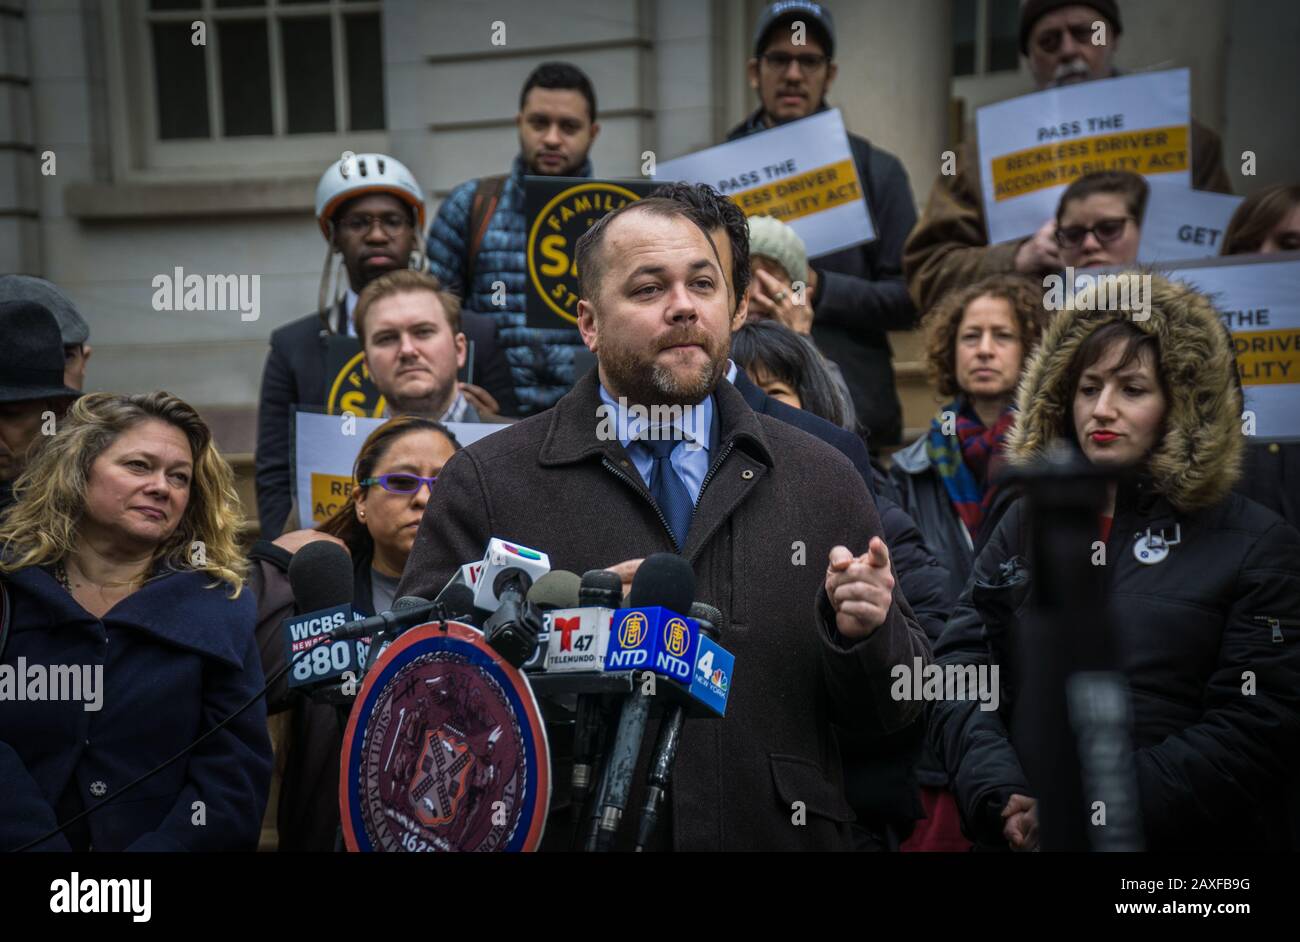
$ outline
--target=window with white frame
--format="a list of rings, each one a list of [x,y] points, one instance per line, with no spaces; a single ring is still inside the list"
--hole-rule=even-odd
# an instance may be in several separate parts
[[[380,0],[132,0],[122,24],[126,49],[122,63],[128,90],[125,111],[138,154],[133,164],[140,169],[192,169],[236,162],[283,166],[309,163],[343,148],[364,149],[379,145],[384,137],[385,112]]]
[[[970,76],[1017,70],[1019,66],[1019,0],[953,0],[953,49],[952,76]]]
[[[287,135],[383,128],[383,92],[379,2],[362,0],[149,0],[146,24],[149,33],[158,136],[161,140]],[[194,21],[204,22],[204,45],[195,45]]]

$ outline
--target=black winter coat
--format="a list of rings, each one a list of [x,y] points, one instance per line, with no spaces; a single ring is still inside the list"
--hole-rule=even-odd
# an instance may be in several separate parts
[[[812,301],[814,312],[812,336],[819,350],[839,365],[852,396],[859,421],[869,430],[871,447],[897,444],[902,434],[901,405],[896,391],[887,331],[913,329],[917,314],[902,275],[902,248],[918,217],[907,174],[898,158],[852,133],[848,137],[858,176],[862,184],[877,236],[873,241],[809,259],[809,265],[817,271],[820,280]],[[766,130],[759,110],[728,134],[728,141]]]
[[[888,736],[917,720],[919,704],[895,701],[889,693],[892,666],[930,658],[926,638],[898,588],[886,620],[870,637],[855,643],[840,637],[822,587],[829,549],[839,542],[859,554],[881,529],[876,510],[855,469],[842,455],[804,432],[752,411],[731,384],[720,382],[714,392],[719,442],[682,554],[696,570],[696,598],[720,607],[727,622],[721,640],[737,657],[727,714],[720,720],[686,720],[662,834],[675,849],[846,849],[853,814],[844,797],[841,760],[833,722],[864,736]],[[547,551],[553,566],[579,572],[678,548],[621,443],[601,440],[591,419],[600,402],[594,370],[553,408],[458,451],[440,474],[397,594],[431,597],[464,561],[478,557],[494,535]],[[566,847],[572,812],[564,771],[558,768],[545,846]],[[628,805],[641,807],[645,766],[658,730],[652,720]],[[793,801],[803,803],[804,824],[792,824]],[[792,554],[798,542],[807,556],[802,564]]]
[[[1300,534],[1271,511],[1232,492],[1244,443],[1234,353],[1211,300],[1184,285],[1153,274],[1143,318],[1126,311],[1058,310],[1026,368],[1018,390],[1018,419],[1007,437],[1005,453],[1011,466],[1027,465],[1070,437],[1074,363],[1094,331],[1118,321],[1148,336],[1155,347],[1165,405],[1160,434],[1138,476],[1120,483],[1104,559],[1106,592],[1097,605],[1107,605],[1113,629],[1113,662],[1128,684],[1132,718],[1133,761],[1146,846],[1155,850],[1262,848],[1286,842],[1285,810],[1300,751]],[[1035,794],[1016,749],[1015,700],[1028,675],[1009,661],[1026,611],[1027,586],[1046,575],[1029,571],[1024,586],[997,589],[1004,563],[1029,556],[1025,502],[1016,501],[996,526],[937,648],[938,664],[1000,664],[1002,695],[998,711],[982,711],[973,699],[932,703],[931,737],[944,757],[969,838],[1002,847],[1000,810],[1011,793]],[[1169,538],[1168,554],[1159,561],[1140,562],[1133,549],[1149,530]]]
[[[1160,496],[1122,491],[1106,549],[1113,623],[1119,644],[1119,668],[1130,688],[1141,817],[1150,850],[1261,849],[1277,843],[1285,783],[1295,770],[1300,733],[1300,536],[1272,512],[1234,494],[1212,507],[1180,515]],[[1024,614],[1029,583],[1012,592],[1010,619],[981,597],[980,587],[996,584],[1001,563],[1028,554],[1024,501],[1016,501],[1004,517],[977,562],[974,575],[936,649],[936,664],[1000,664],[1003,692],[999,711],[986,713],[973,701],[941,701],[933,705],[932,736],[950,772],[967,835],[980,844],[1004,846],[1000,812],[1013,792],[1035,795],[1012,744],[1016,732],[1010,721],[1021,679],[1009,672],[1020,619]],[[1171,532],[1176,523],[1182,538],[1162,564],[1140,564],[1133,552],[1134,538],[1151,528]],[[1243,696],[1243,674],[1254,672],[1258,692]]]
[[[55,828],[195,743],[222,721],[231,720],[182,758],[37,847],[43,850],[70,850],[70,838],[97,851],[255,851],[272,771],[264,701],[258,695],[264,682],[253,635],[254,601],[247,587],[232,601],[227,584],[214,586],[208,573],[171,571],[150,580],[99,618],[85,610],[45,567],[30,566],[3,577],[12,607],[10,634],[0,662],[8,674],[25,664],[29,678],[37,666],[87,669],[101,676],[96,698],[86,698],[87,688],[76,685],[84,699],[28,699],[0,703],[0,852],[11,851]]]
[[[858,437],[809,412],[789,406],[765,393],[740,369],[733,384],[756,412],[777,418],[802,429],[830,444],[851,460],[874,492],[885,540],[898,575],[899,585],[931,643],[936,642],[951,611],[955,595],[948,590],[948,572],[927,546],[916,525],[893,499],[884,495],[885,482],[872,465],[866,448]],[[851,734],[841,734],[846,796],[857,817],[858,845],[893,849],[923,812],[919,799],[917,765],[923,742],[924,718],[897,734],[871,742],[857,742]],[[942,773],[921,771],[921,781],[943,780]]]

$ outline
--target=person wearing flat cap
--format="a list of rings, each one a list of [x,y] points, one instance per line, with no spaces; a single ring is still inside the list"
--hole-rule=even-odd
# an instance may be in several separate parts
[[[1065,268],[1055,238],[1056,220],[1047,218],[1033,235],[989,246],[981,193],[978,153],[971,138],[956,149],[956,174],[939,174],[931,189],[928,204],[904,245],[902,265],[910,293],[923,313],[947,293],[993,275],[1014,272],[1039,277]],[[1021,5],[1019,44],[1038,91],[1120,75],[1113,62],[1123,28],[1118,0],[1090,0],[1086,4],[1064,0],[1028,0]],[[1190,123],[1192,186],[1196,189],[1227,193],[1232,189],[1223,163],[1221,139],[1214,131],[1192,119]],[[1105,24],[1105,42],[1094,42],[1097,24]]]
[[[58,323],[49,309],[36,301],[0,301],[0,511],[13,503],[12,484],[24,469],[30,455],[48,436],[42,434],[42,427],[51,416],[58,421],[81,392],[65,383],[63,345]]]
[[[29,301],[42,305],[54,315],[60,332],[64,359],[64,384],[77,390],[84,390],[87,361],[93,353],[89,341],[89,326],[72,300],[52,283],[44,279],[27,275],[1,275],[0,280],[0,302]]]

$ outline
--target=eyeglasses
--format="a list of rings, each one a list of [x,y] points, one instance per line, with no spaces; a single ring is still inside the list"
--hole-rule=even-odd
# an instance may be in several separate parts
[[[436,475],[432,477],[423,477],[406,473],[392,473],[364,479],[359,483],[363,486],[378,485],[390,493],[409,494],[418,493],[422,485],[428,485],[431,495],[433,486],[437,479]]]
[[[1058,227],[1055,233],[1055,237],[1059,245],[1066,248],[1076,248],[1082,245],[1088,234],[1094,235],[1099,243],[1108,244],[1117,240],[1123,235],[1131,215],[1100,220],[1091,227],[1080,226]]]
[[[340,222],[340,226],[355,236],[360,236],[368,233],[377,220],[383,230],[388,236],[396,236],[409,228],[412,224],[408,216],[398,213],[387,213],[380,216],[359,213],[347,215]]]
[[[779,74],[786,72],[792,62],[798,62],[801,72],[808,73],[816,73],[826,66],[830,59],[827,55],[807,53],[797,55],[781,52],[776,53],[764,53],[759,57],[766,67]]]

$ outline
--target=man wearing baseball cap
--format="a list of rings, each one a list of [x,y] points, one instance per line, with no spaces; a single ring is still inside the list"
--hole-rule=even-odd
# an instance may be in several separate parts
[[[956,152],[956,175],[938,175],[921,220],[905,244],[903,262],[910,292],[923,312],[947,292],[995,274],[1017,272],[1036,277],[1064,268],[1055,239],[1055,219],[1046,219],[1033,236],[989,247],[983,208],[975,140],[964,141]],[[1091,0],[1087,4],[1062,0],[1027,0],[1021,7],[1020,46],[1038,91],[1119,75],[1113,61],[1123,27],[1118,0]],[[1230,193],[1230,181],[1222,163],[1222,144],[1217,134],[1193,119],[1191,123],[1192,182],[1193,188]],[[1094,43],[1099,22],[1105,24],[1105,43]]]
[[[873,447],[899,443],[902,431],[901,406],[896,392],[887,331],[914,328],[916,313],[902,277],[902,247],[917,218],[910,185],[900,160],[854,133],[848,135],[850,148],[877,235],[875,241],[808,259],[807,295],[813,315],[811,333],[818,347],[839,366],[851,392],[855,409]],[[760,16],[754,36],[754,56],[748,63],[748,81],[761,100],[758,109],[728,135],[729,141],[828,110],[825,98],[837,74],[835,24],[828,8],[808,0],[784,0],[769,5]],[[783,291],[758,279],[749,305],[757,316],[774,316],[784,301]]]
[[[89,341],[89,327],[74,303],[55,285],[45,279],[26,275],[2,275],[0,279],[0,302],[23,300],[36,302],[51,312],[57,321],[63,345],[65,385],[78,390],[84,389],[87,362],[92,352]]]
[[[13,483],[25,468],[31,452],[42,444],[50,430],[46,426],[50,419],[59,420],[80,392],[64,383],[63,342],[55,316],[42,304],[29,300],[0,301],[0,511],[14,502]]]

